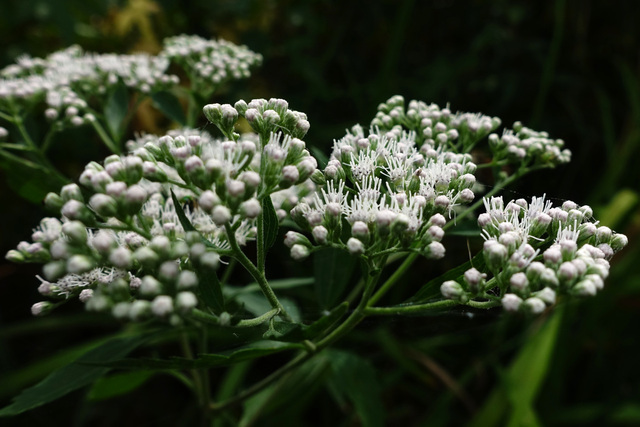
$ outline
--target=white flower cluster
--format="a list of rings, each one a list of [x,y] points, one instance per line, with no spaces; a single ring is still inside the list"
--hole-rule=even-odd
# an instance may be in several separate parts
[[[335,142],[330,160],[324,170],[324,176],[316,177],[315,182],[323,185],[312,197],[302,201],[291,212],[293,219],[312,234],[318,245],[338,245],[357,255],[374,255],[394,248],[417,251],[431,258],[442,258],[446,250],[440,242],[444,234],[445,214],[450,216],[456,205],[470,202],[475,198],[471,188],[474,184],[476,167],[469,154],[459,154],[441,147],[435,148],[430,143],[418,144],[415,133],[393,129],[385,132],[373,127],[366,136],[362,127],[357,125],[350,130],[345,137]],[[284,242],[290,246],[292,256],[297,259],[305,258],[312,248],[311,242],[298,233],[290,232]],[[344,238],[342,230],[344,220],[351,227],[350,237]]]
[[[204,132],[187,129],[158,138],[146,135],[128,143],[131,153],[125,156],[111,155],[101,164],[92,161],[78,179],[80,185],[69,184],[58,194],[50,193],[44,203],[61,214],[61,219],[45,218],[32,236],[33,243],[22,242],[6,255],[9,260],[44,263],[41,294],[63,301],[77,296],[90,310],[109,311],[117,318],[137,320],[153,316],[174,321],[200,303],[199,283],[220,265],[220,256],[232,255],[232,244],[243,245],[256,235],[255,220],[263,209],[259,199],[274,194],[281,199],[297,197],[294,188],[305,188],[316,164],[300,139],[274,132],[261,148],[256,135],[239,136],[234,140],[216,140]],[[44,314],[54,305],[50,302],[40,302],[33,307],[34,314]],[[188,206],[174,206],[174,197]],[[278,196],[279,191],[287,191],[288,195]]]
[[[448,280],[441,285],[441,292],[445,297],[463,302],[475,297],[500,299],[504,308],[509,311],[526,311],[540,314],[547,306],[555,303],[557,295],[572,295],[583,296],[594,295],[602,288],[609,271],[609,259],[627,244],[626,235],[614,233],[607,227],[592,222],[592,209],[588,206],[579,206],[570,201],[564,202],[561,207],[554,207],[544,196],[539,198],[533,197],[530,203],[523,199],[511,201],[505,205],[501,196],[483,200],[487,211],[479,216],[478,221],[485,239],[483,254],[487,272],[493,274],[493,279],[487,280],[487,275],[473,268],[465,272],[462,283]]]
[[[420,145],[425,144],[432,148],[443,146],[453,148],[458,152],[468,152],[480,140],[488,135],[502,123],[498,117],[491,117],[478,113],[470,113],[462,112],[452,113],[448,107],[442,108],[435,104],[427,104],[422,101],[411,100],[405,110],[405,101],[403,97],[396,95],[379,105],[377,114],[371,123],[371,126],[386,132],[393,132],[397,134],[404,129],[413,130],[416,134],[416,139]]]
[[[261,64],[262,56],[249,50],[246,46],[239,46],[224,40],[209,40],[193,35],[181,35],[165,39],[162,55],[181,65],[185,69],[196,89],[203,89],[209,91],[212,85],[216,86],[228,80],[246,78],[250,76],[250,69]]]
[[[83,118],[78,115],[85,110],[95,97],[104,97],[110,87],[121,82],[129,88],[144,93],[149,93],[173,86],[178,83],[178,77],[166,73],[169,63],[167,58],[142,54],[126,55],[85,53],[78,45],[49,55],[46,59],[26,57],[19,58],[16,64],[11,65],[0,71],[0,109],[9,110],[11,105],[15,106],[37,102],[43,97],[47,104],[46,116],[50,121],[59,117],[70,120],[76,125],[82,124]],[[84,116],[84,120],[91,120],[91,116]]]
[[[554,166],[567,163],[571,160],[571,152],[567,149],[563,149],[564,145],[564,141],[560,139],[550,139],[547,132],[537,132],[523,126],[520,122],[515,122],[511,131],[505,129],[501,137],[494,133],[488,136],[489,144],[494,156],[494,160],[506,159],[511,161],[520,162],[530,162],[537,165]]]

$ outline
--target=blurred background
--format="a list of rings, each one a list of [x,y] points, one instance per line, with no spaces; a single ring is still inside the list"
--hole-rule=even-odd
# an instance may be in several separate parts
[[[264,63],[250,78],[227,86],[209,102],[233,103],[240,98],[286,98],[292,108],[307,113],[311,126],[305,141],[328,154],[332,141],[344,135],[346,127],[370,121],[378,104],[395,94],[443,105],[450,102],[452,111],[476,111],[501,118],[507,127],[516,121],[564,140],[573,153],[573,162],[561,168],[530,175],[503,194],[508,199],[545,194],[556,203],[567,199],[592,206],[601,223],[628,235],[631,244],[615,258],[606,289],[595,298],[563,306],[557,332],[553,335],[548,363],[527,365],[528,345],[554,314],[538,320],[506,318],[498,313],[448,313],[442,316],[368,322],[344,345],[367,355],[377,372],[387,424],[422,425],[501,424],[507,404],[517,397],[512,382],[530,381],[534,372],[534,420],[543,425],[640,425],[640,370],[638,366],[640,311],[640,208],[640,14],[635,1],[602,2],[593,0],[517,1],[396,0],[308,1],[242,0],[11,0],[3,2],[0,18],[0,68],[24,54],[40,57],[75,43],[96,53],[159,52],[163,38],[184,33],[230,40],[264,55]],[[98,332],[116,331],[117,324],[67,308],[45,320],[30,318],[29,307],[38,300],[35,268],[2,262],[0,266],[0,403],[7,403],[13,395],[77,353],[79,344]],[[23,424],[98,425],[179,425],[187,394],[175,382],[154,380],[129,398],[87,402],[81,392],[10,421]],[[42,206],[19,198],[0,170],[1,223],[0,252],[4,253],[29,236],[44,213]],[[316,398],[273,405],[282,425],[292,425],[310,415],[309,425],[359,425],[349,407],[335,404],[323,388],[308,391]],[[102,159],[101,150],[83,140],[78,132],[52,154],[62,169],[77,177],[86,161]],[[161,419],[156,412],[160,402],[166,410]]]

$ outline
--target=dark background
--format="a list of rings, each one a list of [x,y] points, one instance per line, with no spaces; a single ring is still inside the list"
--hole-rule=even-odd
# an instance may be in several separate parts
[[[604,2],[583,0],[529,1],[413,1],[274,1],[244,0],[22,1],[4,1],[0,18],[0,66],[10,65],[18,55],[43,56],[74,43],[94,52],[159,52],[163,38],[184,33],[226,38],[262,54],[265,62],[250,79],[229,85],[210,101],[232,103],[239,98],[278,97],[287,99],[291,108],[307,113],[311,127],[305,141],[328,152],[333,140],[355,123],[367,124],[375,113],[376,106],[394,94],[444,105],[449,102],[452,110],[476,111],[501,118],[507,127],[516,120],[563,140],[574,155],[571,164],[529,176],[505,193],[506,199],[546,194],[557,203],[567,199],[592,206],[602,223],[628,235],[631,243],[614,261],[606,289],[598,297],[568,306],[551,364],[537,402],[538,416],[544,425],[640,423],[640,375],[637,362],[640,297],[640,252],[638,243],[640,182],[637,163],[640,153],[640,15],[635,1]],[[458,315],[369,324],[352,341],[366,350],[383,375],[385,406],[389,419],[410,425],[462,423],[471,419],[533,326],[527,319],[510,320],[491,312],[471,320]],[[57,365],[38,365],[31,380],[11,374],[99,331],[113,330],[114,324],[90,317],[64,325],[65,316],[78,316],[72,309],[65,309],[58,320],[29,319],[29,306],[38,299],[35,279],[38,269],[1,262],[0,269],[0,395],[4,402],[17,390]],[[26,239],[43,214],[41,206],[23,201],[3,184],[0,247],[2,254]],[[387,333],[395,336],[402,347],[425,350],[451,377],[465,384],[468,399],[457,398],[430,368],[425,371],[429,381],[397,362],[375,342]],[[108,425],[109,405],[123,405],[123,401],[83,404],[81,394],[74,394],[58,406],[50,405],[29,415],[28,422],[45,423],[51,416],[66,423],[71,412],[79,425],[104,414],[103,425]],[[100,159],[103,153],[88,144],[79,133],[52,154],[71,176],[89,159]],[[155,388],[146,388],[132,401],[142,406],[159,401],[179,414],[180,396],[152,400],[163,390],[173,390],[171,383],[158,382]],[[340,410],[320,391],[317,410],[330,413],[314,419],[319,425],[339,419]],[[167,415],[168,426],[179,416]],[[313,405],[302,412],[313,414]]]

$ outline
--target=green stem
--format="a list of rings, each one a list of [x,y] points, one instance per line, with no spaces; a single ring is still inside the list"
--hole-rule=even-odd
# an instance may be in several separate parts
[[[112,153],[117,154],[121,154],[121,152],[117,145],[114,142],[106,132],[102,126],[97,120],[92,120],[91,124],[105,145]]]
[[[268,283],[263,272],[258,269],[249,259],[240,248],[235,237],[235,232],[229,224],[225,225],[227,237],[233,252],[232,256],[249,272],[259,285],[261,290],[269,302],[272,308],[281,310],[279,312],[280,316],[287,321],[293,322],[293,320],[284,308]]]
[[[374,305],[402,276],[411,266],[418,257],[418,253],[411,253],[404,261],[400,266],[392,275],[378,290],[368,301],[367,307]]]
[[[352,330],[361,321],[366,317],[366,305],[379,279],[380,273],[379,268],[373,276],[369,275],[372,266],[368,266],[365,276],[368,280],[365,286],[362,298],[359,304],[349,317],[339,326],[324,338],[314,345],[309,345],[305,346],[307,351],[297,356],[281,368],[230,399],[220,402],[211,404],[210,408],[215,411],[224,409],[239,403],[257,393],[289,372],[302,364],[311,358],[320,351],[332,344]]]
[[[460,304],[453,300],[440,300],[434,302],[423,304],[389,307],[368,307],[365,312],[368,315],[386,315],[417,314],[436,309],[450,307],[458,305]]]

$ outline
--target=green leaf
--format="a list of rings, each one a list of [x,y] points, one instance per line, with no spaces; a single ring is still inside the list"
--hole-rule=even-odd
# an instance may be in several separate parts
[[[205,304],[218,315],[224,311],[224,299],[221,288],[221,284],[215,272],[211,271],[204,271],[199,268],[196,272],[198,279],[198,288],[200,296]]]
[[[314,254],[314,265],[315,287],[319,303],[322,308],[326,309],[335,305],[343,294],[350,280],[356,262],[355,258],[336,248],[324,248]]]
[[[111,398],[126,394],[135,390],[141,386],[157,372],[151,371],[132,371],[99,378],[93,385],[87,396],[89,400],[97,401]]]
[[[184,211],[180,202],[175,195],[172,189],[171,191],[171,195],[175,210],[181,224],[185,232],[192,231],[197,231],[196,229],[187,217]]]
[[[120,81],[112,90],[107,100],[104,112],[107,126],[113,139],[117,143],[122,137],[124,122],[128,112],[129,98],[128,92],[126,86]]]
[[[131,359],[123,359],[110,362],[103,365],[111,368],[145,370],[195,369],[203,369],[233,365],[238,362],[255,359],[284,351],[296,349],[302,349],[300,345],[292,344],[269,340],[261,340],[241,347],[217,354],[201,354],[197,359],[190,359],[179,357],[174,357],[166,359],[149,358]]]
[[[466,221],[457,225],[451,230],[447,230],[446,235],[449,236],[474,237],[480,237],[481,231],[476,221]]]
[[[541,386],[546,377],[562,318],[563,307],[558,307],[554,313],[546,321],[539,330],[533,332],[509,368],[501,382],[485,401],[483,406],[470,425],[479,427],[504,425],[513,426],[534,426],[541,425],[534,411],[534,403]],[[509,420],[506,425],[504,418],[510,410]]]
[[[384,413],[381,395],[381,387],[377,380],[376,370],[369,361],[355,354],[339,350],[332,350],[327,353],[331,364],[331,375],[328,379],[327,384],[332,394],[339,404],[343,402],[345,398],[352,402],[355,410],[364,427],[377,427],[385,425],[384,420]]]
[[[482,272],[485,267],[484,258],[481,251],[471,260],[430,281],[424,285],[410,298],[404,302],[416,304],[426,302],[434,298],[441,296],[440,291],[440,287],[442,283],[448,280],[455,280],[463,276],[464,272],[473,267]]]
[[[0,167],[6,175],[6,181],[11,189],[16,192],[19,196],[35,204],[41,204],[43,200],[48,192],[58,192],[63,185],[68,184],[64,180],[47,170],[42,166],[35,164],[31,167],[24,163],[20,163],[10,158],[2,156],[0,151]]]
[[[264,231],[264,246],[265,252],[272,247],[276,240],[279,228],[279,221],[270,196],[267,196],[262,199],[262,206],[264,226],[263,233]]]
[[[13,400],[11,404],[0,410],[0,416],[13,416],[56,400],[75,390],[90,384],[108,372],[110,368],[102,366],[95,366],[98,364],[102,365],[120,359],[131,351],[145,342],[150,336],[150,334],[133,336],[120,336],[108,340],[101,345],[87,352],[68,365],[52,373],[35,386],[25,390]]]
[[[330,365],[326,356],[322,353],[307,361],[299,367],[283,377],[278,381],[248,399],[244,403],[242,418],[238,424],[241,427],[245,426],[262,425],[259,420],[271,416],[278,421],[278,425],[299,425],[300,413],[309,405],[314,405],[313,396],[322,383],[322,378]]]
[[[187,124],[186,116],[179,100],[174,94],[168,91],[160,91],[151,95],[153,106],[162,112],[168,117],[183,126]]]
[[[270,280],[269,283],[270,287],[274,290],[283,290],[290,289],[302,286],[307,286],[314,283],[314,278],[310,277],[303,277],[301,278],[291,278]],[[228,286],[224,288],[224,293],[227,297],[232,298],[238,295],[257,292],[261,292],[259,285],[255,282],[242,287],[236,286],[237,287]]]
[[[329,160],[329,158],[325,153],[324,151],[319,148],[314,146],[310,146],[309,148],[311,152],[316,159],[318,163],[318,169],[319,169],[323,170],[326,166]]]

